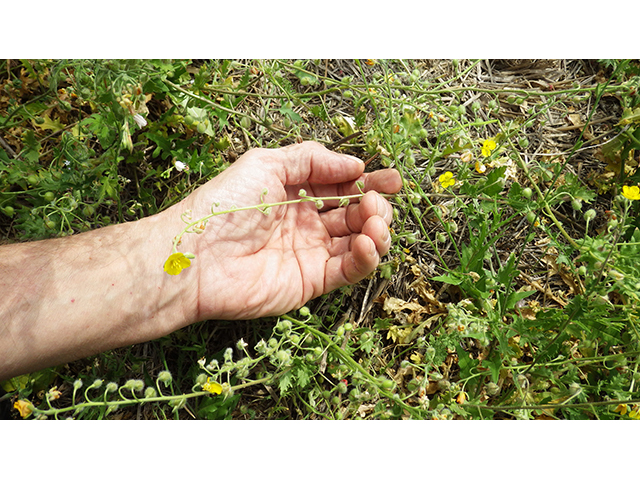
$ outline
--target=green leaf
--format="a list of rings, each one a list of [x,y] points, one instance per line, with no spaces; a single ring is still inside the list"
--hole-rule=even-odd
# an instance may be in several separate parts
[[[470,358],[469,353],[466,351],[459,344],[455,346],[458,356],[458,364],[460,368],[460,376],[462,380],[472,375],[472,371],[478,364],[478,360]]]
[[[293,377],[293,373],[290,369],[282,374],[279,378],[279,383],[280,395],[283,396],[287,394],[292,385]]]
[[[297,78],[298,76],[298,78],[303,85],[314,85],[318,83],[318,81],[317,77],[313,74],[309,72],[297,70],[294,73]]]
[[[504,173],[507,167],[506,166],[502,166],[491,171],[487,176],[487,182],[481,190],[481,192],[489,196],[495,196],[499,194],[504,188]]]
[[[441,282],[453,285],[459,285],[463,282],[462,278],[454,275],[446,274],[445,275],[435,276],[437,277],[432,277],[432,280]]]
[[[500,373],[502,366],[502,361],[500,355],[494,354],[488,359],[483,360],[483,366],[488,367],[491,373],[492,382],[496,383],[499,381]]]
[[[203,398],[197,411],[197,417],[210,420],[223,420],[232,418],[232,414],[236,407],[242,395],[234,395],[226,399],[224,396],[206,397]]]
[[[535,289],[530,291],[513,292],[508,295],[505,307],[507,311],[508,310],[513,309],[518,302],[536,293]]]
[[[283,105],[279,110],[280,113],[289,117],[292,121],[297,123],[302,121],[302,117],[299,115],[290,107]]]
[[[328,116],[325,108],[321,105],[317,105],[315,106],[311,106],[309,109],[312,114],[317,117],[324,121],[328,121]]]
[[[512,251],[508,259],[507,263],[499,270],[496,276],[497,282],[503,285],[508,285],[514,277],[521,273],[516,269],[515,265],[516,257]]]
[[[301,388],[305,388],[309,384],[312,377],[312,372],[310,367],[305,364],[299,364],[295,370],[295,374],[297,386]]]
[[[471,143],[467,142],[460,138],[455,140],[453,145],[446,148],[444,150],[442,153],[442,156],[447,156],[461,151],[465,149],[469,149],[472,147]]]
[[[44,115],[40,118],[44,121],[41,123],[37,123],[35,119],[32,119],[31,122],[34,128],[39,128],[45,130],[50,130],[54,133],[63,130],[66,126],[58,120],[52,120],[48,115]]]

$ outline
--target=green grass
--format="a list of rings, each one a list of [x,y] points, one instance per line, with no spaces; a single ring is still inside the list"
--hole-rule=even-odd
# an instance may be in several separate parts
[[[638,202],[622,196],[622,187],[639,184],[640,121],[638,64],[630,61],[343,61],[94,61],[13,61],[0,63],[0,227],[6,243],[62,236],[155,214],[173,204],[224,169],[250,147],[278,147],[307,138],[370,161],[368,170],[395,167],[406,181],[402,192],[391,200],[395,209],[392,250],[373,275],[361,282],[312,301],[303,309],[278,318],[236,322],[211,321],[186,328],[167,337],[4,382],[2,402],[15,417],[14,401],[25,399],[50,418],[425,418],[468,419],[519,418],[608,419],[634,417],[639,401],[638,295],[640,291]],[[222,384],[222,395],[211,394],[201,387],[214,382]],[[132,119],[139,112],[149,121],[142,129]],[[175,168],[176,160],[188,165],[188,171]]]

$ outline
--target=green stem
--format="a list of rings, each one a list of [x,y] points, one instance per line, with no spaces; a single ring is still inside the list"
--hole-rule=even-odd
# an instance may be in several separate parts
[[[363,197],[365,193],[353,194],[355,195],[338,196],[316,197],[304,195],[297,199],[279,202],[267,203],[262,203],[255,205],[240,207],[233,206],[228,209],[214,212],[199,219],[188,223],[186,227],[174,238],[173,245],[173,253],[177,252],[177,247],[185,233],[191,231],[194,233],[191,229],[197,225],[206,221],[215,216],[249,210],[258,210],[267,215],[270,208],[279,206],[295,204],[306,202],[320,202],[337,200],[341,201],[356,199]]]
[[[192,398],[205,395],[209,395],[209,393],[205,391],[200,391],[187,394],[179,395],[144,398],[136,398],[112,401],[89,401],[75,404],[68,407],[60,408],[51,408],[47,410],[41,410],[34,407],[33,414],[39,415],[37,414],[50,416],[82,409],[96,407],[116,407],[155,402],[160,400],[165,401],[177,400],[183,398]]]
[[[640,403],[640,398],[634,398],[636,399],[624,400],[615,400],[594,402],[590,402],[567,404],[562,403],[552,404],[515,405],[494,406],[465,403],[458,406],[465,408],[475,408],[479,409],[500,411],[501,410],[512,410],[525,409],[529,410],[565,408],[583,408],[595,406],[602,406],[624,404],[635,404]]]

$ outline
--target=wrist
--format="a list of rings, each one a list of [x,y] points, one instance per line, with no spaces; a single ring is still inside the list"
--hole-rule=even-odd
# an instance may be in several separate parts
[[[164,273],[161,266],[171,250],[171,241],[175,224],[168,221],[169,215],[160,214],[140,221],[111,226],[66,238],[3,246],[0,255],[1,286],[0,313],[4,321],[0,325],[0,379],[68,362],[104,351],[161,337],[195,321],[197,286],[188,275],[178,279]]]

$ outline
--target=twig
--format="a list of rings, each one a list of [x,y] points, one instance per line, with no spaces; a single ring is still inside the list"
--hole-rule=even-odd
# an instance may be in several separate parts
[[[0,144],[9,154],[13,159],[17,158],[17,154],[16,153],[6,142],[3,138],[4,137],[0,136]]]

